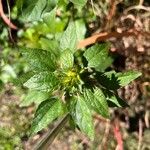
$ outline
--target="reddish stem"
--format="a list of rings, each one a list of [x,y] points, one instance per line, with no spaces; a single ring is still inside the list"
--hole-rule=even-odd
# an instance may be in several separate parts
[[[17,28],[18,27],[14,25],[10,20],[4,13],[3,9],[2,0],[0,0],[0,15],[4,22],[11,28],[16,30]]]
[[[123,150],[123,143],[122,136],[120,130],[119,125],[120,124],[116,123],[115,124],[113,127],[113,129],[114,135],[118,144],[119,150]]]

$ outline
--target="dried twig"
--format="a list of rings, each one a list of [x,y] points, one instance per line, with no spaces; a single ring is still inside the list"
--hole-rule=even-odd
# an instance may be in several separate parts
[[[107,146],[108,139],[111,125],[110,124],[109,120],[106,124],[104,135],[101,143],[101,147],[103,150],[107,150],[108,149]]]
[[[139,119],[139,137],[138,146],[138,150],[140,150],[141,149],[142,141],[143,128],[143,124],[141,119]]]
[[[80,141],[79,145],[87,144],[85,145],[90,146],[89,139],[83,134],[78,130],[76,130],[77,136],[80,137],[81,143]]]
[[[110,9],[107,16],[107,21],[106,25],[105,30],[108,30],[110,26],[112,19],[116,12],[116,4],[117,6],[116,0],[111,0],[110,3]]]
[[[150,12],[150,7],[146,7],[142,5],[135,5],[137,6],[132,6],[126,9],[124,12],[126,14],[130,11],[135,9],[140,10],[144,10],[148,12]]]
[[[17,29],[17,25],[16,27],[11,21],[4,13],[3,9],[2,0],[0,0],[0,15],[3,20],[9,27],[13,29]]]
[[[136,37],[140,34],[146,36],[150,36],[150,33],[146,32],[138,31],[134,29],[132,29],[128,31],[118,32],[114,31],[116,32],[110,32],[112,33],[105,32],[97,34],[94,35],[79,42],[78,45],[78,49],[83,48],[87,46],[95,43],[101,41],[105,41],[113,37],[116,38],[126,37],[131,36],[136,36]]]
[[[94,115],[94,117],[93,115],[94,119],[96,119],[101,122],[108,123],[106,122],[110,122],[110,120],[104,118],[98,115]]]
[[[150,112],[147,110],[146,110],[144,118],[145,120],[145,124],[147,128],[150,128],[149,117],[150,119]]]
[[[11,43],[15,43],[13,37],[12,38],[11,28],[9,26],[8,30],[10,38],[10,40],[13,42]],[[11,18],[10,13],[10,9],[9,2],[10,1],[6,0],[8,9],[8,12],[9,16],[8,17],[10,21]]]
[[[143,5],[144,1],[145,0],[139,0],[139,5]]]
[[[95,12],[94,4],[93,0],[91,0],[92,9],[94,14],[96,15],[96,10]]]
[[[97,120],[99,121],[97,122],[102,122],[106,124],[106,126],[103,138],[101,144],[98,149],[102,149],[103,148],[105,150],[107,150],[107,141],[110,129],[110,120],[108,119],[106,119],[98,115],[94,115],[93,117]]]
[[[108,13],[107,19],[110,20],[111,20],[114,15],[115,15],[116,9],[116,3],[117,5],[116,0],[111,0],[110,5],[111,5],[110,8],[109,15]]]

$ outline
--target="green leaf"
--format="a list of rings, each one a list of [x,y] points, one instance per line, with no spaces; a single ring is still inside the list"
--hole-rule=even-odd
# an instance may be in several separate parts
[[[76,27],[74,23],[70,23],[67,28],[65,32],[63,34],[60,41],[60,48],[63,50],[69,49],[73,51],[76,49],[77,45],[77,38]]]
[[[36,21],[40,19],[43,11],[45,9],[47,2],[47,0],[27,0],[29,1],[25,1],[23,7],[24,5],[24,9],[22,10],[23,14],[23,20],[28,21],[26,22],[32,21]]]
[[[103,92],[107,100],[109,107],[128,107],[129,105],[123,100],[115,94],[112,92],[108,90],[104,90],[103,88]]]
[[[84,39],[86,32],[86,26],[84,21],[80,19],[75,21],[76,30],[77,38],[79,41],[83,39]]]
[[[89,89],[85,89],[84,92],[84,99],[90,108],[94,110],[94,111],[98,113],[104,117],[109,118],[109,110],[108,106],[107,101],[104,94],[103,93],[101,89],[97,88],[93,89],[93,91]]]
[[[46,24],[53,33],[55,33],[55,29],[56,19],[56,8],[55,8],[49,13],[45,13],[43,16],[43,20],[45,24],[46,22]]]
[[[36,133],[47,126],[50,123],[54,120],[62,115],[63,115],[64,111],[63,110],[63,106],[60,100],[56,99],[52,98],[54,99],[47,100],[41,103],[38,108],[35,114],[35,115],[31,128],[31,133],[34,134]]]
[[[61,53],[60,60],[60,67],[63,69],[68,69],[73,67],[74,59],[72,51],[71,51],[68,49],[67,49],[62,52],[64,53]]]
[[[118,81],[119,79],[119,84],[121,87],[124,86],[128,85],[128,84],[143,74],[139,73],[141,72],[133,71],[127,71],[129,72],[121,73],[117,73]]]
[[[109,44],[105,43],[106,44],[101,44],[99,45],[97,44],[91,47],[85,51],[84,55],[88,62],[88,67],[94,68],[98,71],[99,71],[103,72],[105,69],[111,65],[113,60],[112,57],[111,58],[108,54]]]
[[[59,81],[58,80],[55,76],[54,73],[48,72],[42,72],[37,74],[36,74],[32,77],[26,82],[25,81],[24,86],[32,90],[38,90],[43,91],[50,92],[54,90],[58,84]]]
[[[20,75],[18,75],[18,78],[13,80],[13,84],[16,86],[21,86],[30,78],[34,75],[34,72],[30,71],[31,72],[27,72]]]
[[[87,2],[87,0],[70,0],[71,2],[78,6],[79,6],[83,7]]]
[[[16,5],[18,10],[22,10],[23,5],[24,1],[25,0],[16,0]]]
[[[35,71],[54,71],[56,67],[56,56],[52,53],[49,52],[45,50],[39,49],[23,48],[21,48],[21,51],[26,60],[28,61],[33,69],[35,69]]]
[[[77,96],[79,97],[75,97],[70,100],[75,101],[77,102],[73,104],[75,104],[74,107],[73,109],[72,107],[72,111],[71,114],[76,124],[78,125],[82,132],[84,132],[92,141],[94,138],[94,127],[92,117],[92,115],[88,107],[83,99],[83,97]]]
[[[33,103],[38,104],[38,105],[42,102],[46,100],[50,97],[50,94],[46,92],[34,91],[29,91],[27,95],[25,96],[20,104],[21,107],[23,107],[31,105]]]
[[[4,84],[0,78],[0,94],[3,89],[4,87]]]
[[[58,58],[60,54],[59,49],[59,44],[57,40],[49,40],[51,39],[41,37],[39,42],[41,45],[42,49],[45,49],[51,53],[55,55],[56,59]]]
[[[119,81],[118,76],[117,78],[117,73],[114,71],[108,71],[110,72],[106,72],[102,74],[102,73],[97,72],[96,74],[96,78],[99,83],[103,86],[110,90],[116,90],[120,88]]]
[[[33,21],[37,21],[40,20],[45,13],[48,12],[56,6],[57,2],[57,0],[25,0],[22,7],[22,17],[23,21],[29,22]]]
[[[47,4],[43,12],[42,11],[42,15],[43,15],[48,12],[49,12],[55,8],[58,4],[59,0],[47,0]]]
[[[119,88],[127,85],[134,80],[140,76],[141,76],[141,73],[136,71],[130,71],[123,73],[117,73],[114,71],[109,71],[111,72],[106,72],[103,74],[97,73],[96,77],[100,84],[107,88],[108,89],[112,90],[116,90],[119,89]]]
[[[75,64],[81,67],[82,68],[87,67],[87,60],[86,60],[84,56],[83,58],[83,55],[84,51],[82,50],[77,50],[74,54],[74,60]],[[85,75],[86,76],[87,76],[86,72]],[[82,74],[83,76],[83,73]]]

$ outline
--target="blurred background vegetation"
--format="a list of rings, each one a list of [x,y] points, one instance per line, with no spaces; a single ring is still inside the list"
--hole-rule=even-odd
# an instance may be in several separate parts
[[[56,19],[52,20],[48,19],[46,21],[42,19],[27,24],[22,16],[23,10],[20,10],[21,0],[2,0],[4,11],[6,15],[11,17],[11,21],[19,28],[16,30],[10,29],[1,18],[0,21],[0,150],[19,150],[23,149],[27,150],[31,149],[41,137],[45,135],[47,128],[30,139],[28,136],[28,132],[36,105],[20,107],[21,101],[27,96],[28,92],[21,84],[27,79],[26,74],[29,70],[28,66],[25,62],[21,55],[18,47],[23,46],[33,48],[52,49],[57,48],[58,44],[57,42],[70,20],[74,20],[77,25],[81,27],[81,32],[85,33],[85,38],[100,32],[127,31],[132,28],[149,34],[142,34],[135,37],[126,37],[106,39],[106,40],[111,42],[111,49],[115,56],[114,62],[110,68],[117,71],[134,70],[142,71],[142,77],[131,84],[123,88],[118,91],[119,95],[127,101],[130,106],[129,108],[111,109],[112,118],[111,122],[104,122],[97,119],[95,119],[96,138],[94,142],[90,142],[87,138],[78,131],[75,132],[67,126],[63,129],[50,148],[56,150],[67,149],[71,150],[78,149],[115,149],[117,144],[111,124],[112,121],[117,120],[119,122],[120,130],[123,139],[124,149],[131,150],[149,150],[150,148],[150,89],[150,10],[150,0],[136,0],[132,1],[128,0],[94,0],[96,1],[89,0],[86,6],[82,9],[77,9],[72,3],[65,0],[60,1],[59,6],[56,12]],[[54,9],[55,1],[50,1],[48,11]],[[50,128],[54,127],[50,124]]]

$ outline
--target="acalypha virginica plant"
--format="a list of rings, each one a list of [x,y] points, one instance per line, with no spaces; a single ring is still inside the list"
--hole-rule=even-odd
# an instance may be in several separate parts
[[[34,134],[46,127],[50,123],[66,115],[68,116],[68,119],[74,127],[77,127],[84,133],[92,140],[94,139],[94,128],[92,116],[95,112],[96,113],[106,118],[110,117],[109,111],[109,107],[121,107],[128,106],[125,101],[118,97],[117,92],[118,88],[128,85],[132,81],[137,78],[141,75],[141,73],[134,71],[123,72],[123,73],[112,71],[104,71],[112,64],[113,60],[109,53],[109,43],[96,44],[84,50],[77,49],[78,38],[76,34],[76,26],[73,22],[68,25],[66,30],[63,34],[60,39],[59,45],[59,49],[54,49],[53,51],[40,49],[21,48],[22,53],[25,58],[29,63],[33,75],[24,83],[24,86],[30,89],[28,94],[21,104],[23,107],[27,103],[38,102],[38,107],[35,114],[31,128],[31,133]]]

